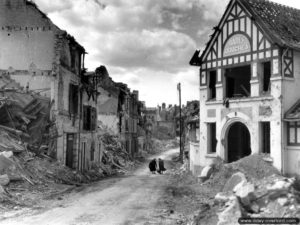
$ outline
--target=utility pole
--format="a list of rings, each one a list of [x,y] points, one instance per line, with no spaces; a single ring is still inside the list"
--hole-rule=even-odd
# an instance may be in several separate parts
[[[180,150],[179,159],[182,164],[183,162],[183,156],[182,139],[182,123],[181,106],[181,83],[178,83],[177,85],[177,89],[179,93],[179,138]]]

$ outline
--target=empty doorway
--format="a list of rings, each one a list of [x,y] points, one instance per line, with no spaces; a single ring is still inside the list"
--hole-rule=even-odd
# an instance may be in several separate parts
[[[75,136],[74,134],[67,134],[67,138],[66,159],[66,166],[70,168],[73,168],[74,151]]]
[[[251,154],[251,143],[250,134],[248,129],[243,123],[239,122],[235,122],[234,124],[230,126],[228,131],[227,138],[227,159],[228,163],[239,160],[239,159],[249,155]]]

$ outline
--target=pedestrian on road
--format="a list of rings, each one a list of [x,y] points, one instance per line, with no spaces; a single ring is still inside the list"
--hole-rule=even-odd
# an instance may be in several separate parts
[[[149,166],[150,171],[154,174],[156,173],[157,167],[156,159],[154,157],[154,159],[150,161]]]
[[[159,158],[158,161],[158,165],[159,167],[157,172],[160,174],[161,174],[165,173],[163,172],[167,170],[166,169],[164,166],[164,161],[163,160]]]

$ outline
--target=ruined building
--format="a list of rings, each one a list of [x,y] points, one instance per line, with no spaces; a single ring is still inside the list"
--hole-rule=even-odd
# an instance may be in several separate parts
[[[50,113],[51,129],[55,135],[51,141],[52,154],[63,163],[71,168],[76,168],[80,170],[84,170],[89,169],[92,163],[100,160],[100,145],[97,135],[97,113],[96,109],[97,99],[97,91],[94,86],[83,80],[84,59],[85,49],[71,36],[67,32],[60,29],[43,13],[38,8],[33,2],[25,0],[6,0],[0,2],[0,24],[1,28],[0,33],[1,40],[0,69],[1,73],[9,76],[17,82],[24,88],[31,91],[40,93],[40,95],[47,97],[51,103]]]
[[[123,83],[116,83],[119,90],[118,108],[119,122],[119,132],[121,139],[124,144],[126,151],[133,157],[137,155],[138,151],[138,124],[141,114],[139,107],[139,95],[138,91],[133,91],[131,92],[127,85]]]
[[[268,155],[274,166],[284,173],[300,173],[300,105],[299,101],[300,95],[297,91],[300,87],[300,10],[264,0],[231,0],[217,26],[213,27],[214,31],[203,52],[196,51],[190,62],[191,65],[200,67],[200,140],[199,150],[193,154],[194,167],[209,165],[218,155],[228,163],[237,160],[245,156],[256,153],[264,153]]]
[[[127,152],[133,157],[138,153],[138,131],[137,129],[141,115],[141,111],[139,110],[141,105],[139,100],[138,91],[135,90],[131,92],[127,85],[123,83],[115,83],[111,78],[105,66],[100,66],[93,72],[89,72],[85,75],[91,78],[93,77],[94,81],[97,85],[97,91],[98,95],[97,100],[97,120],[101,128],[102,127],[109,132],[120,137],[123,145]]]
[[[174,106],[170,104],[167,108],[165,103],[162,103],[162,105],[157,107],[157,115],[156,119],[157,123],[156,125],[158,130],[160,130],[168,135],[169,138],[175,138],[176,132],[176,122],[175,118],[177,113],[179,112],[178,108],[175,104]]]

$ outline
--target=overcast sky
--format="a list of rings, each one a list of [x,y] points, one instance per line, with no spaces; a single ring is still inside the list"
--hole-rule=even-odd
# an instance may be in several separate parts
[[[196,49],[202,49],[209,40],[209,36],[212,32],[212,27],[216,25],[224,12],[229,0],[35,0],[40,9],[46,13],[54,23],[75,37],[78,42],[83,45],[88,53],[86,60],[86,67],[91,71],[101,65],[105,65],[114,81],[127,83],[131,89],[140,90],[140,100],[145,100],[147,106],[155,106],[164,102],[168,104],[178,104],[178,95],[175,87],[178,82],[182,82],[182,97],[184,105],[187,100],[194,100],[199,98],[198,77],[198,68],[189,66],[188,62]],[[276,0],[274,1],[298,8],[300,8],[300,0]]]

